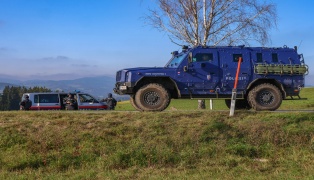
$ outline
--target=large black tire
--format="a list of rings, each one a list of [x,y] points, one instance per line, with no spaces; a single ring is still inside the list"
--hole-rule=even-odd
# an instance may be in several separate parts
[[[170,102],[170,96],[168,92],[163,86],[159,84],[152,83],[144,86],[140,88],[137,92],[135,96],[135,100],[136,104],[141,110],[146,111],[162,111],[167,108]]]
[[[130,102],[133,107],[137,110],[139,111],[143,111],[143,110],[139,108],[135,102],[134,98],[135,100],[135,96],[133,95],[134,96],[130,96]]]
[[[253,109],[259,111],[266,110],[273,111],[279,108],[282,102],[282,94],[280,90],[274,85],[273,84],[263,83],[265,84],[261,84],[255,87],[249,92],[248,97],[249,104],[251,105]]]
[[[237,101],[236,99],[235,108],[236,110],[240,110],[247,109],[247,110],[251,109],[251,107],[247,100],[245,99],[238,99]],[[226,99],[225,102],[226,106],[230,109],[231,101],[231,99]]]

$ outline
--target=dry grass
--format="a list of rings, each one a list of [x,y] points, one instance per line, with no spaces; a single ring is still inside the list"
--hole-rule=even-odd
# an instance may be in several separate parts
[[[314,114],[302,112],[282,113],[274,113],[246,111],[237,111],[236,117],[229,117],[227,112],[193,111],[188,112],[172,111],[156,113],[91,111],[73,112],[57,111],[23,112],[0,112],[0,179],[7,179],[132,179],[232,179],[236,177],[240,179],[309,179],[314,178],[312,173],[314,169]]]

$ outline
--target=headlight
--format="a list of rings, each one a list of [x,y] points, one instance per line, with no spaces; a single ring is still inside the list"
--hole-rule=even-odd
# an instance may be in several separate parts
[[[121,86],[120,85],[119,90],[127,90],[127,86]]]

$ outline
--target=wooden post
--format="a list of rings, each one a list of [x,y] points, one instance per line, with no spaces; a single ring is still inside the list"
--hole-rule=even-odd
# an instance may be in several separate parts
[[[198,100],[198,109],[206,109],[205,102],[204,98],[203,100]]]

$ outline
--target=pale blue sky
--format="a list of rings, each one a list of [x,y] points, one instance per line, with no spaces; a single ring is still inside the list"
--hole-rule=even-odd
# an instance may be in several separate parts
[[[0,56],[1,68],[0,75],[21,76],[21,79],[73,79],[79,77],[102,75],[114,76],[116,71],[122,68],[148,66],[162,66],[169,60],[171,51],[180,49],[180,47],[172,43],[164,32],[160,32],[145,24],[142,18],[147,12],[147,8],[155,6],[153,0],[0,0]],[[278,47],[300,45],[299,52],[304,54],[305,60],[310,67],[314,67],[314,10],[314,0],[274,0],[277,5],[279,19],[277,28],[271,31],[272,42],[269,46]],[[75,74],[75,76],[68,75]]]

